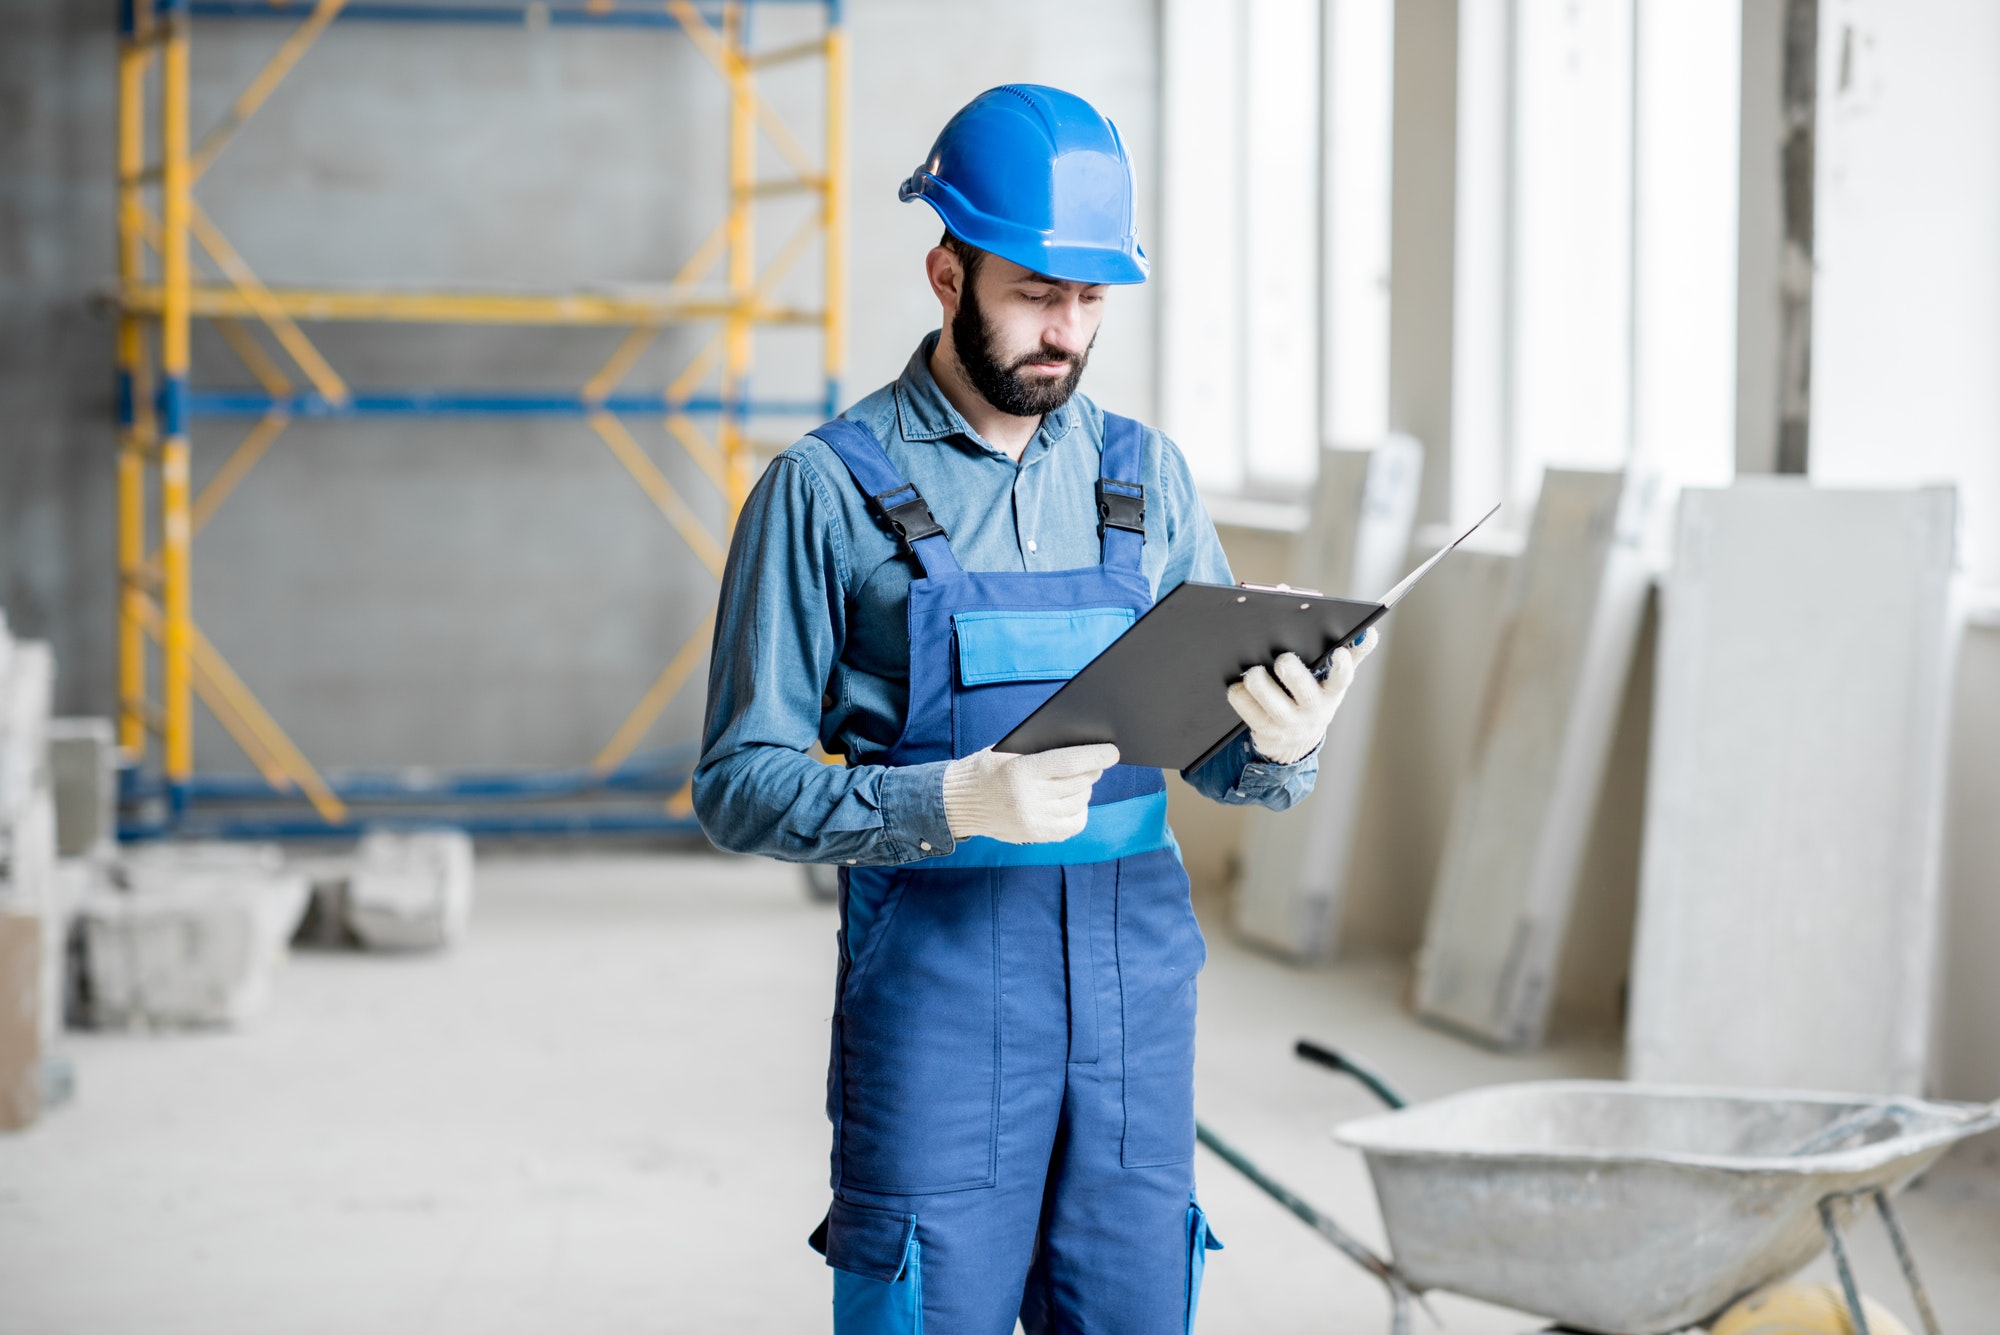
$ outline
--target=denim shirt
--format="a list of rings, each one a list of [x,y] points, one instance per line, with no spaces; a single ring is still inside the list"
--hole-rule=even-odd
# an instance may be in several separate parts
[[[704,832],[721,848],[801,862],[890,865],[946,854],[955,848],[942,803],[944,761],[904,766],[877,763],[903,731],[908,685],[907,601],[918,564],[868,509],[866,498],[832,448],[810,435],[777,456],[747,500],[735,528],[719,599],[701,756],[693,778],[693,803]],[[1100,545],[1095,497],[1103,435],[1103,413],[1081,394],[1045,419],[1017,463],[978,437],[938,387],[928,368],[936,333],[925,337],[898,380],[861,400],[842,415],[871,429],[896,468],[921,491],[966,570],[1056,571],[1098,564]],[[1143,568],[1156,597],[1186,580],[1232,583],[1227,561],[1179,449],[1157,430],[1145,429],[1141,478],[1146,498]],[[1290,766],[1265,761],[1254,752],[1245,733],[1186,779],[1217,801],[1285,809],[1311,791],[1318,754]],[[810,753],[815,743],[847,764],[826,764]]]

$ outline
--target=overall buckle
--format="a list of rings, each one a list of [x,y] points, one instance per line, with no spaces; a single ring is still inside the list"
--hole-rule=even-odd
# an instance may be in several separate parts
[[[947,536],[946,530],[935,518],[925,500],[913,485],[907,484],[883,493],[871,494],[871,504],[878,514],[889,523],[904,543],[911,546],[923,539],[934,536]],[[892,504],[889,498],[906,495],[907,499]]]
[[[1107,528],[1115,528],[1137,533],[1143,538],[1145,511],[1143,484],[1100,477],[1096,484],[1096,500],[1100,523],[1100,539]]]

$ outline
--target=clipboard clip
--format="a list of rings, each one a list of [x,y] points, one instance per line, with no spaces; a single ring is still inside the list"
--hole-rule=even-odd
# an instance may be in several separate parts
[[[1096,483],[1096,499],[1100,522],[1100,539],[1106,529],[1115,528],[1137,533],[1143,540],[1145,509],[1143,484],[1100,477]]]
[[[1325,597],[1324,593],[1317,589],[1291,586],[1283,583],[1275,584],[1265,584],[1243,581],[1238,587],[1254,591],[1287,594],[1296,594],[1312,597]]]

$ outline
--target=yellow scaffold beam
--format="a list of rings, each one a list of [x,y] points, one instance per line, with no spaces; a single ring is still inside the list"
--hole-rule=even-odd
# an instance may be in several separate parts
[[[815,326],[822,322],[822,311],[765,305],[745,311],[728,298],[654,298],[638,295],[587,293],[540,294],[265,287],[271,309],[298,321],[544,325],[667,325],[738,317],[760,324]],[[202,317],[262,318],[260,310],[243,292],[225,284],[191,284],[188,296],[192,314]],[[158,284],[139,283],[123,294],[124,309],[137,314],[156,315],[163,309],[164,293]]]
[[[243,364],[259,382],[266,392],[275,395],[288,394],[292,388],[291,382],[243,323],[233,318],[217,318],[213,323],[218,332]]]
[[[343,402],[350,396],[346,384],[299,329],[293,319],[192,198],[188,202],[188,216],[193,235],[230,281],[233,291],[242,302],[245,310],[260,319],[319,392],[331,402]]]
[[[601,400],[618,385],[664,328],[660,323],[634,326],[607,361],[584,385],[581,395],[587,400]],[[725,252],[728,236],[726,216],[714,226],[709,235],[668,283],[668,290],[689,288],[701,282]]]
[[[712,611],[689,636],[593,762],[592,769],[598,773],[609,773],[630,755],[668,703],[686,682],[705,655],[716,616]]]
[[[145,330],[137,317],[123,312],[118,320],[117,359],[129,415],[120,428],[117,469],[117,557],[120,576],[118,615],[118,735],[120,748],[135,762],[144,755],[148,739],[147,660],[139,603],[143,601],[137,573],[146,556],[147,463],[159,446],[152,409],[153,384]],[[121,286],[130,287],[145,275],[144,211],[139,181],[145,147],[145,87],[155,54],[150,7],[140,6],[135,13],[135,31],[119,50],[119,100],[117,120],[118,272]]]
[[[190,626],[194,689],[275,791],[302,791],[325,821],[337,824],[346,820],[347,809],[197,626]],[[138,600],[138,620],[147,633],[158,639],[163,633],[161,610],[152,599]]]
[[[193,774],[193,691],[191,667],[191,574],[188,505],[190,450],[185,412],[169,412],[162,424],[158,471],[161,559],[161,697],[163,770],[170,785],[183,785]],[[161,181],[160,260],[162,297],[159,334],[161,377],[171,406],[183,392],[190,374],[191,335],[188,290],[192,277],[188,230],[193,206],[188,168],[189,18],[184,8],[166,17],[166,39],[161,49]]]
[[[339,15],[348,0],[321,0],[311,15],[290,35],[216,126],[206,135],[190,157],[191,180],[198,181],[241,125],[250,118],[291,71],[298,61]]]
[[[674,527],[693,553],[715,577],[721,578],[726,554],[722,546],[700,521],[658,467],[638,444],[617,417],[604,410],[589,414],[587,420],[622,464]]]
[[[198,533],[289,424],[290,418],[286,413],[273,411],[259,419],[221,468],[202,489],[193,501],[190,512],[191,532]]]
[[[644,7],[667,10],[720,77],[727,98],[727,210],[669,283],[593,286],[566,292],[403,287],[270,286],[255,272],[192,197],[193,187],[351,2],[318,0],[199,143],[190,146],[189,10],[141,2],[119,50],[118,183],[118,359],[126,411],[118,441],[119,737],[138,760],[156,733],[170,785],[192,777],[192,696],[205,704],[275,790],[302,792],[329,823],[347,820],[347,808],[196,626],[191,609],[191,541],[289,426],[287,414],[273,409],[255,423],[197,495],[193,494],[188,414],[192,320],[209,319],[265,392],[278,400],[296,392],[287,357],[322,398],[341,405],[351,391],[299,325],[316,322],[615,327],[624,335],[582,389],[585,402],[601,403],[617,390],[671,326],[705,325],[703,344],[664,389],[665,432],[723,497],[726,526],[748,489],[751,445],[744,410],[756,338],[764,326],[792,326],[820,332],[829,394],[846,361],[847,46],[835,12],[823,37],[759,51],[748,50],[748,3],[724,0],[713,23],[694,0],[646,0]],[[602,410],[586,415],[594,430],[711,574],[721,575],[727,538],[704,524],[622,420]],[[715,621],[712,613],[678,649],[593,763],[605,772],[625,761],[704,661]],[[761,70],[824,58],[825,138],[817,161],[757,85]],[[787,197],[807,200],[809,214],[764,264],[758,255],[759,205]],[[774,295],[817,237],[824,241],[817,310]],[[683,410],[698,388],[712,385],[725,406],[711,430]],[[158,71],[158,163],[146,165],[148,82]],[[159,644],[159,698],[148,692],[149,641]],[[774,150],[785,170],[757,171],[760,140]],[[666,802],[669,813],[687,815],[691,792],[685,787]],[[206,276],[191,261],[193,247],[214,263]],[[592,12],[609,13],[618,0],[586,0]]]

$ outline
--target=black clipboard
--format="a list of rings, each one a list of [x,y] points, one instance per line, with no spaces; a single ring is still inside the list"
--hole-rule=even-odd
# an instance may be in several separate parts
[[[1254,665],[1268,665],[1285,652],[1295,653],[1323,676],[1335,650],[1380,620],[1435,565],[1498,510],[1497,504],[1376,602],[1334,598],[1283,586],[1225,585],[1185,582],[1175,587],[994,747],[1001,752],[1034,753],[1066,746],[1111,742],[1119,746],[1122,763],[1187,771],[1199,767],[1245,730],[1226,698],[1227,688]]]

